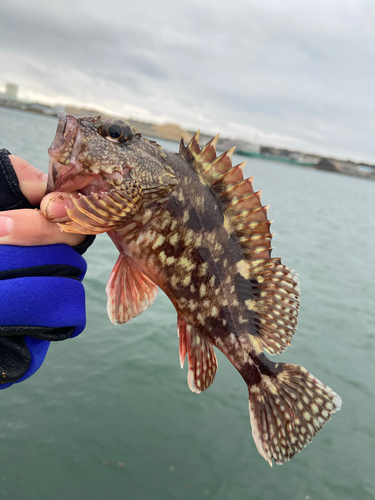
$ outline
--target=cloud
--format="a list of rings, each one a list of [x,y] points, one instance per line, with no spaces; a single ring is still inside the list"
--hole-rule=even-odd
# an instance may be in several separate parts
[[[2,63],[1,85],[8,81],[18,81],[23,96],[51,102],[71,103],[99,108],[109,112],[158,122],[169,121],[178,122],[185,127],[250,140],[256,136],[263,141],[310,151],[375,161],[374,133],[375,125],[371,108],[375,85],[375,23],[375,9],[369,0],[317,0],[313,2],[241,0],[225,3],[191,0],[185,3],[177,3],[171,0],[106,3],[98,0],[53,2],[45,0],[4,0],[0,8],[0,56]]]

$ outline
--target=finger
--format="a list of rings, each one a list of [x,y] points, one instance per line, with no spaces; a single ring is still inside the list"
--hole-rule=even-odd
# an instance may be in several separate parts
[[[10,160],[19,180],[21,191],[31,204],[38,206],[45,193],[48,175],[35,168],[26,161],[19,157],[14,155],[9,155]]]
[[[0,218],[0,244],[7,245],[29,246],[58,244],[59,243],[67,244],[71,246],[75,246],[81,244],[87,236],[78,234],[64,233],[57,224],[49,221],[45,218],[39,210],[26,209],[1,212]]]
[[[52,192],[45,196],[42,200],[40,205],[40,209],[43,215],[49,220],[56,222],[65,222],[70,220],[70,219],[66,212],[66,208],[75,208],[71,196],[78,198],[78,193]]]

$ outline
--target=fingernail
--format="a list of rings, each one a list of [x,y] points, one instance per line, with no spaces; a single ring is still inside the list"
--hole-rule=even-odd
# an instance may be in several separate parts
[[[4,216],[0,216],[0,237],[3,237],[8,235],[12,232],[13,228],[13,220],[9,217]]]
[[[45,210],[47,217],[56,221],[61,218],[67,217],[66,208],[73,208],[74,206],[72,199],[61,196],[51,198],[46,207]]]

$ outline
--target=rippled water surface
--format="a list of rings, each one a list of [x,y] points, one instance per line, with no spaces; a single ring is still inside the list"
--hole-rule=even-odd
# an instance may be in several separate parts
[[[375,498],[375,388],[375,307],[374,296],[375,268],[375,184],[365,180],[259,160],[249,160],[245,169],[246,176],[254,175],[254,188],[263,190],[262,202],[271,205],[269,216],[273,220],[275,256],[281,256],[284,263],[296,269],[300,276],[302,295],[299,325],[292,347],[278,358],[302,365],[338,392],[343,400],[343,407],[305,450],[288,463],[271,468],[259,455],[252,440],[248,412],[247,389],[240,376],[224,356],[218,353],[219,369],[213,386],[201,395],[192,394],[187,387],[185,370],[179,368],[175,310],[161,292],[151,308],[126,326],[112,326],[106,315],[105,285],[116,259],[116,249],[104,234],[85,255],[89,266],[85,281],[88,320],[85,332],[76,339],[52,345],[42,369],[28,381],[0,392],[0,499],[56,500],[77,499],[99,500],[142,499],[298,500],[349,499],[367,500]],[[47,149],[55,134],[57,119],[0,108],[0,147],[5,147],[47,172]],[[166,147],[176,150],[177,144],[160,141]],[[244,159],[234,155],[234,163]]]

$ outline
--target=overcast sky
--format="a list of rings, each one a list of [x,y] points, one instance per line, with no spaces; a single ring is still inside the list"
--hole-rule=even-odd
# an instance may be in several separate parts
[[[19,97],[49,103],[71,104],[101,109],[109,113],[160,123],[173,122],[192,130],[200,128],[205,132],[224,136],[359,160],[375,161],[375,0],[234,0],[222,2],[211,0],[124,0],[118,1],[90,0],[0,0],[0,92],[8,81],[19,84]]]

